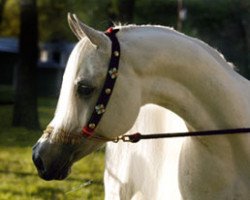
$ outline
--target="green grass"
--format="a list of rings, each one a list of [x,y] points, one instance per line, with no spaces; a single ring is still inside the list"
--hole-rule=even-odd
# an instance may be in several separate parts
[[[45,181],[40,179],[32,162],[31,155],[32,146],[41,135],[41,131],[32,131],[22,128],[15,128],[11,127],[12,113],[12,105],[0,105],[0,200],[62,200],[66,199],[69,200],[73,199],[76,200],[80,199],[89,200],[100,200],[104,198],[103,185],[104,155],[103,151],[96,152],[83,159],[74,165],[72,169],[72,172],[66,180],[62,181]],[[39,113],[41,126],[44,128],[48,122],[52,119],[55,107],[56,100],[52,99],[39,99]]]

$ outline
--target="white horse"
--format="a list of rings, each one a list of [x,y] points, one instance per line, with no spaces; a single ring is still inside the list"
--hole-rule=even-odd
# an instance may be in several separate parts
[[[150,103],[156,104],[169,109],[184,119],[190,130],[200,130],[248,127],[250,122],[250,83],[238,74],[234,70],[218,52],[201,41],[187,36],[165,27],[159,26],[123,26],[116,35],[121,47],[119,73],[111,99],[101,120],[95,130],[95,135],[111,138],[119,136],[131,129],[138,115],[141,106]],[[40,176],[47,180],[66,178],[73,163],[103,145],[105,140],[87,139],[80,136],[82,128],[88,121],[104,83],[111,54],[111,41],[105,34],[89,27],[79,21],[76,17],[69,15],[69,22],[73,31],[80,40],[74,49],[69,59],[65,73],[56,112],[54,117],[45,133],[33,148],[33,159]],[[178,173],[178,180],[181,197],[190,200],[211,199],[230,200],[237,199],[246,200],[250,199],[250,135],[240,135],[229,135],[188,138],[183,141],[178,164],[175,169]],[[128,198],[135,197],[143,199],[154,197],[160,199],[168,198],[167,189],[161,180],[153,185],[143,185],[144,180],[153,176],[152,171],[155,167],[156,173],[162,173],[156,177],[165,177],[168,169],[167,163],[162,166],[157,166],[159,160],[165,159],[171,153],[169,149],[159,141],[156,148],[152,149],[153,143],[147,147],[147,142],[144,142],[145,148],[143,154],[139,151],[134,153],[135,160],[143,165],[144,170],[131,166],[138,171],[130,172],[139,180],[133,180],[134,185],[129,185],[131,194]],[[161,155],[154,152],[158,147],[163,149]],[[173,147],[173,156],[178,153]],[[129,148],[136,148],[135,144]],[[158,171],[159,167],[164,169]]]

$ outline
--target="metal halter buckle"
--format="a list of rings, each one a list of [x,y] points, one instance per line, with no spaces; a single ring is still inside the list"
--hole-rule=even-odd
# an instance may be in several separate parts
[[[134,133],[136,134],[128,135],[123,135],[118,137],[113,140],[114,143],[118,143],[121,139],[123,142],[138,143],[136,142],[140,141],[141,137],[141,134],[139,133]]]

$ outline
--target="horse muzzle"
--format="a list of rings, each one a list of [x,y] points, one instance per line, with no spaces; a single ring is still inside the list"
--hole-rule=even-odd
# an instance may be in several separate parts
[[[48,181],[51,180],[62,180],[66,178],[69,174],[70,173],[73,162],[71,162],[71,155],[65,151],[64,152],[62,147],[61,149],[63,150],[54,150],[58,148],[49,148],[51,144],[41,143],[39,143],[39,142],[34,145],[32,154],[32,158],[35,166],[36,166],[39,176],[43,179]]]

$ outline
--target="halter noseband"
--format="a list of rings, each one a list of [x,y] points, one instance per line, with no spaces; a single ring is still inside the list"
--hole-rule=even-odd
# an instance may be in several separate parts
[[[120,52],[120,47],[116,34],[119,30],[120,29],[113,29],[111,26],[105,33],[110,39],[112,44],[111,51],[111,57],[105,81],[103,87],[96,103],[94,109],[90,118],[87,123],[82,129],[82,136],[89,138],[93,137],[94,131],[101,119],[106,110],[106,107],[108,103],[114,87],[118,73],[119,64]],[[102,137],[100,136],[94,136],[97,137]]]

